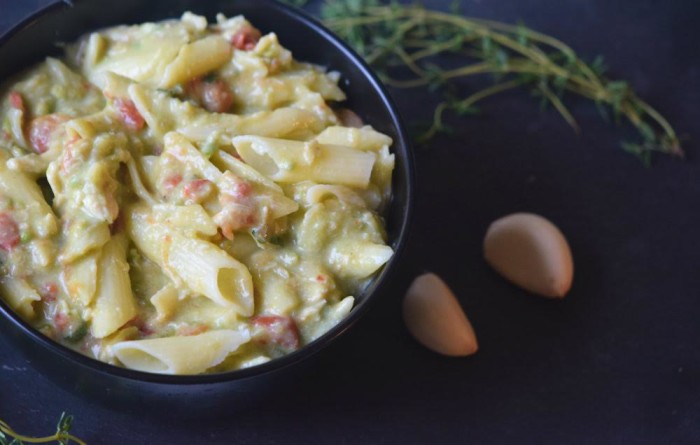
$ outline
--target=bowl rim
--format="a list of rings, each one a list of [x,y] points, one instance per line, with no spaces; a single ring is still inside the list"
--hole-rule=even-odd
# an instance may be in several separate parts
[[[396,222],[397,227],[394,254],[375,280],[369,284],[370,290],[364,299],[355,305],[349,314],[324,334],[298,350],[253,367],[208,374],[175,375],[144,372],[110,364],[80,353],[42,334],[19,316],[4,300],[0,298],[0,318],[6,319],[31,340],[67,360],[96,372],[132,381],[178,386],[188,386],[219,383],[247,379],[278,371],[303,361],[319,352],[352,328],[367,311],[376,298],[368,297],[382,291],[390,277],[395,274],[399,260],[406,245],[412,219],[414,203],[414,161],[410,142],[403,121],[393,100],[382,83],[363,59],[349,46],[312,16],[298,8],[274,0],[258,0],[262,8],[276,9],[292,20],[299,22],[332,44],[352,65],[356,66],[375,91],[389,115],[397,137],[393,144],[392,152],[396,153],[402,149],[406,187],[405,191],[406,199],[401,212],[401,220]],[[88,0],[61,0],[38,9],[10,27],[7,31],[0,35],[0,48],[8,43],[13,37],[45,17],[62,12]]]

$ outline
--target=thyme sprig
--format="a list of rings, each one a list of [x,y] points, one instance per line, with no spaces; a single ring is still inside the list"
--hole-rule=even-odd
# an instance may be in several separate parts
[[[53,435],[44,437],[32,437],[22,435],[16,432],[5,422],[0,419],[0,445],[21,445],[27,443],[43,443],[56,442],[62,445],[67,445],[72,442],[81,445],[87,445],[84,441],[74,436],[69,432],[72,425],[73,417],[63,412],[61,415],[57,424],[56,431]]]
[[[520,24],[516,25],[463,16],[456,2],[450,12],[429,10],[418,4],[382,3],[377,0],[327,0],[320,13],[324,24],[355,48],[373,67],[387,85],[399,88],[425,87],[443,92],[442,100],[435,109],[431,126],[418,139],[424,141],[449,128],[444,122],[446,112],[465,115],[477,112],[476,104],[489,97],[518,88],[527,88],[545,104],[553,106],[577,133],[580,127],[565,102],[566,96],[573,94],[594,101],[605,120],[627,121],[639,132],[640,142],[622,142],[623,149],[637,156],[646,164],[650,163],[652,154],[656,152],[682,157],[683,151],[674,129],[662,115],[638,96],[627,82],[607,78],[605,65],[600,57],[587,64],[574,50],[561,41]],[[455,80],[476,75],[492,75],[494,85],[466,94],[455,85]]]

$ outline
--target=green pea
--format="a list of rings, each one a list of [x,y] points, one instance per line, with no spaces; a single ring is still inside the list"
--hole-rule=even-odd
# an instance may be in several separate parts
[[[202,148],[202,154],[203,154],[208,158],[209,158],[215,154],[219,149],[218,145],[215,141],[211,140],[212,141],[207,141]]]
[[[20,235],[20,241],[23,245],[24,244],[28,242],[31,241],[32,237],[32,235],[31,233],[27,231],[23,231]]]

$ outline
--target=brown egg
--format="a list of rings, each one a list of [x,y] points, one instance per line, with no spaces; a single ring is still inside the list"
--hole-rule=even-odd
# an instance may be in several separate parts
[[[408,289],[403,302],[403,316],[405,324],[409,331],[421,344],[438,353],[450,356],[467,356],[475,353],[478,349],[477,340],[472,326],[449,287],[436,275],[432,273],[427,273],[416,278]]]
[[[573,261],[570,247],[560,230],[548,220],[538,215],[527,213],[515,213],[496,220],[488,227],[484,242],[484,256],[487,262],[507,280],[535,294],[552,298],[563,298],[571,288],[573,277]]]

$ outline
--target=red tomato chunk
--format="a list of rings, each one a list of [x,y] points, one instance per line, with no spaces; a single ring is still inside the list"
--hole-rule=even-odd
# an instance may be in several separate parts
[[[40,292],[42,299],[47,302],[54,302],[58,294],[58,285],[54,282],[50,282],[43,286]]]
[[[54,133],[61,124],[69,120],[69,117],[61,114],[48,114],[50,115],[41,116],[34,119],[30,122],[29,129],[29,137],[30,143],[35,152],[40,153],[46,152],[49,148],[50,141]]]
[[[145,125],[145,120],[138,111],[133,101],[129,99],[116,98],[114,100],[114,104],[119,114],[120,119],[123,121],[127,128],[136,131],[142,130]]]
[[[233,187],[232,194],[233,197],[238,200],[242,200],[250,196],[252,189],[251,185],[247,182],[242,181],[240,182],[236,182]]]
[[[222,113],[228,111],[231,107],[233,103],[233,94],[227,84],[221,80],[210,83],[205,83],[202,95],[202,102],[205,108],[209,111]]]
[[[12,216],[6,213],[0,213],[0,247],[7,251],[11,251],[12,249],[20,244],[20,234],[18,226],[12,217]]]
[[[163,187],[167,193],[171,191],[181,183],[183,178],[180,174],[173,174],[165,179],[163,182]]]
[[[16,92],[17,91],[12,91],[9,96],[10,104],[13,108],[17,109],[23,112],[25,112],[26,109],[23,98],[20,93]]]
[[[155,332],[147,321],[143,319],[137,315],[126,324],[126,326],[131,326],[136,327],[142,337],[147,337],[151,335]]]
[[[230,88],[223,80],[219,79],[208,81],[198,78],[191,80],[187,86],[188,95],[199,104],[207,110],[211,112],[223,113],[228,111],[234,103],[234,95]]]
[[[183,194],[186,199],[194,201],[199,202],[212,192],[212,184],[209,180],[205,179],[195,179],[185,184],[183,188]]]
[[[300,337],[298,328],[294,320],[290,316],[267,315],[261,315],[250,318],[254,327],[262,328],[264,333],[260,340],[265,344],[270,344],[278,346],[288,350],[295,350],[299,348],[300,342]]]
[[[255,48],[258,42],[261,37],[261,33],[256,29],[246,26],[234,34],[231,39],[231,44],[236,48],[240,50],[249,51]]]
[[[57,332],[62,335],[66,329],[70,321],[68,316],[64,312],[57,311],[53,317],[53,323]]]

